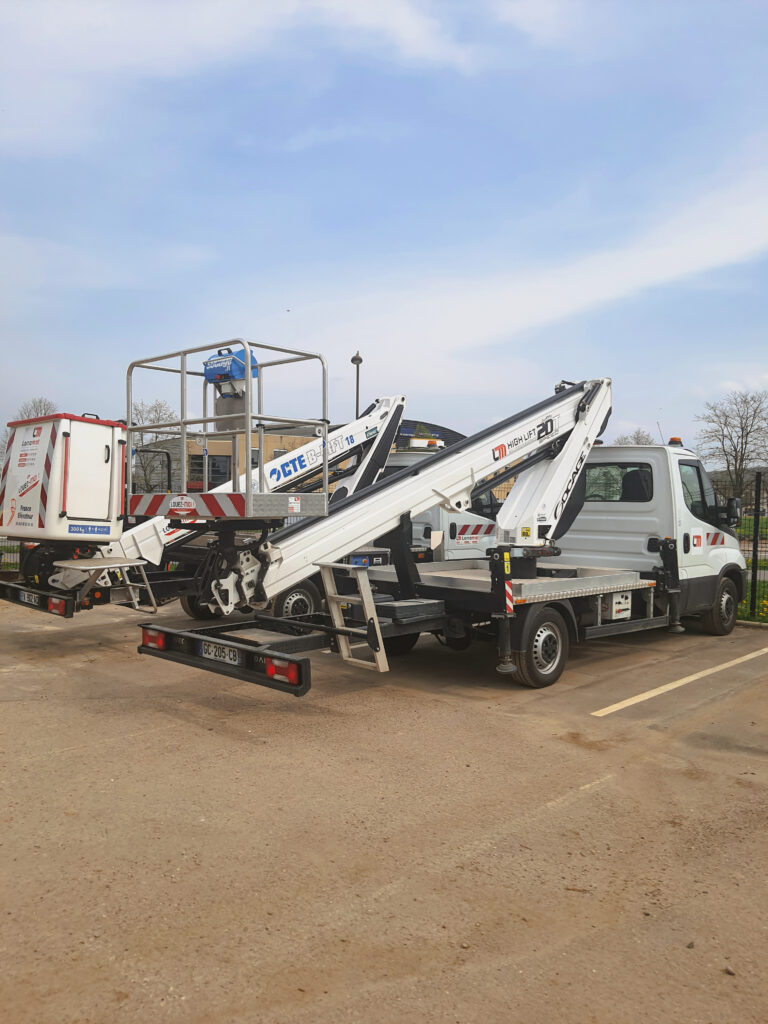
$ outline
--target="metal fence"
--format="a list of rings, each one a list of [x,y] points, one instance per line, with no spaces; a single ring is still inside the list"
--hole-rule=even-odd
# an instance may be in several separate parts
[[[768,503],[768,480],[764,479],[762,472],[757,472],[753,483],[748,486],[742,505],[742,519],[737,529],[741,550],[747,562],[748,572],[747,594],[739,609],[739,617],[759,621],[768,622],[768,515],[766,515]]]
[[[19,566],[20,541],[14,539],[2,537],[0,540],[0,573],[17,571]]]

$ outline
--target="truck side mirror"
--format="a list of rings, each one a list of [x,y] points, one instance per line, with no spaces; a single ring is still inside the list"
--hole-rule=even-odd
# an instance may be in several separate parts
[[[742,513],[740,498],[730,497],[727,499],[726,510],[727,521],[729,525],[735,525],[740,522]]]

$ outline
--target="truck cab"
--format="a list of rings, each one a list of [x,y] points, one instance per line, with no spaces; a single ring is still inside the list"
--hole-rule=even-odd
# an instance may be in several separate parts
[[[658,541],[670,537],[676,541],[680,584],[680,614],[693,616],[713,609],[724,589],[723,579],[732,583],[737,604],[744,596],[746,563],[733,528],[740,516],[738,502],[731,498],[725,507],[717,505],[713,485],[698,456],[678,443],[665,446],[597,446],[591,450],[586,466],[584,506],[568,531],[558,542],[562,552],[559,561],[584,565],[629,568],[648,575],[660,562]]]

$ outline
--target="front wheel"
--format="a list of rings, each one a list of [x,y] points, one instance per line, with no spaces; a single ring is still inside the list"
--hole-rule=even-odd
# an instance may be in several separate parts
[[[567,627],[562,615],[555,608],[543,607],[533,613],[525,651],[513,653],[513,660],[517,670],[515,677],[531,688],[541,688],[551,685],[557,681],[563,672],[569,651],[569,640]]]
[[[278,618],[292,616],[313,614],[320,610],[321,602],[321,596],[317,587],[310,580],[306,580],[280,594],[274,599],[273,612],[274,616]]]
[[[722,636],[731,633],[736,622],[738,603],[738,596],[735,584],[728,577],[723,577],[719,583],[715,600],[712,607],[701,616],[701,623],[705,631],[710,634]]]

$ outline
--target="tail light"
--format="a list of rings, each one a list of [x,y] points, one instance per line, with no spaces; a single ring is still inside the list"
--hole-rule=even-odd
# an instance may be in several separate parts
[[[66,600],[57,598],[48,598],[48,611],[52,613],[64,616],[66,613]]]
[[[266,674],[270,678],[293,685],[299,686],[299,667],[297,663],[265,657]]]
[[[162,650],[166,650],[166,634],[162,631],[150,628],[142,628],[142,645],[146,647]]]

